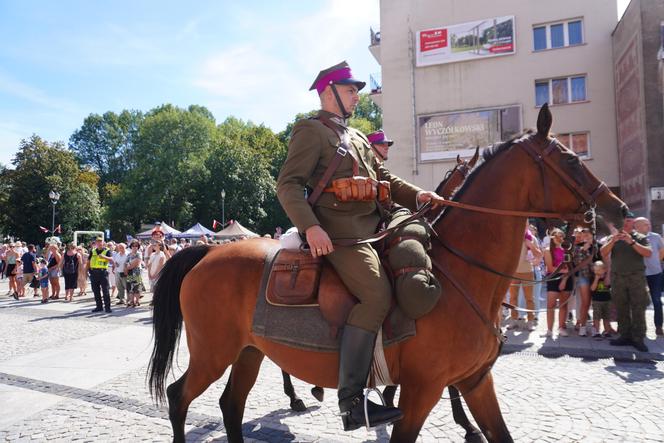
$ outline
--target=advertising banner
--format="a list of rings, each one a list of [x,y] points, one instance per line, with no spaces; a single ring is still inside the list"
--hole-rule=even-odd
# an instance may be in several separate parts
[[[442,113],[418,116],[419,156],[419,162],[438,161],[454,158],[458,155],[464,157],[472,155],[476,146],[484,147],[513,137],[521,133],[521,109],[519,105],[498,108],[473,110],[451,113]]]
[[[448,63],[504,55],[515,54],[514,16],[505,16],[419,31],[417,32],[416,53],[416,66],[424,66]]]

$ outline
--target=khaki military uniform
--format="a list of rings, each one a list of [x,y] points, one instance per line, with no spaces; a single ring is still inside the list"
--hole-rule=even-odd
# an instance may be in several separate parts
[[[633,247],[623,241],[619,241],[614,246],[611,252],[611,298],[616,307],[618,326],[618,331],[621,337],[637,341],[644,340],[646,332],[646,325],[645,312],[650,300],[645,273],[645,264],[642,256],[635,251]],[[633,240],[644,246],[650,246],[646,236],[636,232],[631,232],[631,236]]]
[[[381,217],[376,201],[361,201],[339,202],[333,193],[324,192],[312,208],[306,200],[304,191],[305,187],[314,189],[335,155],[340,143],[338,135],[316,118],[297,121],[293,129],[287,158],[281,170],[277,183],[277,196],[288,216],[302,234],[312,225],[320,225],[328,234],[333,241],[339,239],[360,239],[376,232]],[[390,307],[391,288],[388,277],[381,265],[377,254],[371,245],[360,245],[345,247],[335,245],[334,252],[325,256],[335,269],[348,288],[361,302],[350,312],[348,324],[374,332],[378,330]],[[348,136],[347,145],[357,153],[359,161],[359,176],[390,181],[393,201],[410,209],[415,210],[417,194],[421,189],[394,176],[383,165],[378,165],[366,137],[359,131],[347,127],[339,117],[326,111],[320,111],[318,116],[330,119]],[[353,176],[353,160],[351,155],[346,155],[330,181]]]

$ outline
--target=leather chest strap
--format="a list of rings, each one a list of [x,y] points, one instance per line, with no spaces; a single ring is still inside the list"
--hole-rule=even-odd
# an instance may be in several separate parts
[[[340,141],[340,145],[337,149],[335,155],[324,172],[324,173],[314,189],[307,199],[308,203],[312,206],[315,204],[329,183],[332,177],[340,165],[344,157],[348,154],[353,158],[353,171],[354,175],[357,175],[359,170],[358,161],[355,154],[346,142],[345,138],[338,128],[329,120],[321,117],[319,120],[336,134]]]

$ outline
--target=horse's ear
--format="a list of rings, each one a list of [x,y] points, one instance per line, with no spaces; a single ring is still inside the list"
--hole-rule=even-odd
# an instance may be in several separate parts
[[[479,148],[480,150],[479,144],[476,148],[476,149],[475,153],[471,159],[468,163],[468,164],[470,167],[474,167],[479,157]]]
[[[552,124],[552,115],[549,109],[548,103],[544,103],[539,112],[537,123],[537,131],[539,135],[545,138],[548,137]]]
[[[460,155],[458,154],[456,158],[456,162],[457,164],[461,164],[462,162]]]

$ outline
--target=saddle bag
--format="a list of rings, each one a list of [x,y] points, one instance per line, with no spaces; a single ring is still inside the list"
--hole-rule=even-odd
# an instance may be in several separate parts
[[[412,319],[417,319],[425,315],[435,307],[442,293],[442,287],[433,274],[431,261],[426,252],[430,247],[428,230],[422,220],[416,220],[398,228],[388,240],[387,261],[394,277],[394,289],[398,304],[407,316]],[[409,217],[409,212],[404,210],[394,212],[387,227],[393,227]]]
[[[266,298],[268,303],[279,306],[314,306],[318,304],[317,297],[318,286],[322,267],[322,257],[312,257],[308,250],[298,249],[280,249],[275,258],[270,274],[266,292]]]

